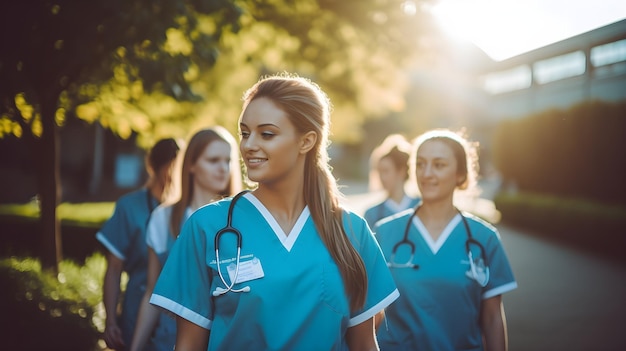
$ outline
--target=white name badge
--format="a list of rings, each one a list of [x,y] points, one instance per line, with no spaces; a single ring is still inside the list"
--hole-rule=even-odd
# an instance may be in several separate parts
[[[244,261],[239,261],[239,269],[235,283],[240,283],[264,277],[264,272],[260,260],[255,257],[250,260]],[[227,266],[227,269],[231,283],[235,278],[236,266],[236,262],[233,262]]]

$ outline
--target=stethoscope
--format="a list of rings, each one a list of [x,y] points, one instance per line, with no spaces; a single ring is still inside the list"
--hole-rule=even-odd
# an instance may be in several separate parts
[[[212,294],[214,296],[219,296],[225,294],[230,291],[237,293],[249,292],[251,287],[247,286],[240,289],[234,289],[234,286],[237,280],[239,271],[240,255],[242,243],[242,235],[236,228],[232,226],[232,217],[234,206],[237,200],[246,193],[250,191],[245,190],[235,195],[230,204],[228,212],[227,223],[225,227],[216,232],[214,242],[217,270],[219,277],[226,288],[217,287]],[[222,273],[220,268],[219,245],[220,236],[227,233],[234,234],[237,238],[237,248],[235,272],[230,284],[227,284]]]
[[[465,216],[457,209],[458,212],[461,216],[467,235],[465,246],[469,261],[470,269],[466,274],[477,282],[483,287],[485,287],[489,280],[489,268],[487,264],[487,260],[485,254],[485,250],[482,244],[473,238],[471,230]],[[419,269],[419,265],[414,263],[413,263],[415,255],[415,243],[408,238],[408,235],[412,220],[417,214],[420,207],[419,204],[408,220],[405,228],[403,238],[393,246],[390,258],[387,264],[388,267],[399,268],[406,268]],[[404,263],[396,263],[395,256],[398,248],[403,245],[408,245],[411,251],[408,260]],[[478,262],[475,262],[471,249],[472,244],[477,246],[480,251],[480,258]]]

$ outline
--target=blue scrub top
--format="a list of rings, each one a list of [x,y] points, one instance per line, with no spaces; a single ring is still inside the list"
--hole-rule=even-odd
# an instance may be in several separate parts
[[[400,204],[395,203],[394,201],[388,198],[384,201],[377,204],[369,208],[365,211],[364,216],[369,226],[373,229],[378,221],[384,218],[410,208],[414,208],[419,203],[421,199],[418,197],[411,197],[406,195]]]
[[[147,189],[142,189],[123,195],[116,203],[114,212],[96,235],[97,240],[114,255],[123,261],[123,269],[128,275],[128,280],[123,300],[121,313],[118,322],[122,332],[124,341],[127,346],[131,344],[140,302],[145,292],[147,275],[147,258],[146,229],[152,210],[158,206],[158,201],[151,195]]]
[[[390,260],[393,246],[403,238],[407,222],[412,217],[408,237],[415,245],[415,253],[412,263],[419,265],[419,269],[407,268],[390,268],[401,295],[397,301],[386,309],[386,320],[380,326],[377,337],[381,350],[483,350],[481,329],[479,321],[482,300],[516,289],[517,285],[497,231],[493,226],[482,220],[469,214],[464,214],[474,239],[481,243],[485,250],[485,255],[490,275],[487,285],[483,287],[470,277],[469,270],[469,262],[465,244],[468,237],[461,215],[457,215],[443,231],[437,241],[433,241],[419,217],[410,215],[415,211],[411,209],[378,222],[376,230],[376,238],[379,242],[386,259]],[[408,245],[403,245],[396,250],[395,263],[403,263],[410,259],[410,249]],[[470,245],[474,259],[481,256],[479,245]]]
[[[253,194],[249,193],[238,200],[233,211],[233,226],[242,233],[240,264],[243,272],[233,288],[240,289],[247,285],[251,291],[239,293],[231,292],[218,296],[211,295],[219,287],[225,287],[219,276],[214,241],[215,233],[225,226],[230,199],[221,200],[197,210],[185,223],[181,234],[174,245],[153,292],[151,303],[164,308],[210,331],[208,350],[347,350],[345,336],[347,329],[370,318],[393,302],[399,295],[377,243],[365,222],[360,216],[348,212],[344,213],[344,225],[351,241],[364,261],[368,277],[368,289],[365,306],[361,310],[351,313],[340,272],[318,234],[307,207],[303,211],[290,233],[286,235],[271,214]],[[235,234],[228,233],[221,236],[219,243],[220,270],[227,284],[231,283],[228,266],[235,267],[237,247]]]

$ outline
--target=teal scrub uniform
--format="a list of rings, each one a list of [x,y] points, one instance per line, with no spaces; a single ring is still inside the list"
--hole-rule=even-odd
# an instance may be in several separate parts
[[[118,324],[122,332],[123,339],[126,345],[130,347],[132,339],[140,302],[145,292],[147,273],[147,259],[146,228],[152,212],[158,205],[158,201],[151,195],[147,189],[144,188],[122,196],[116,203],[114,212],[96,235],[97,240],[112,254],[123,261],[123,269],[128,275],[128,280],[123,299],[121,314],[118,320]]]
[[[411,219],[408,238],[416,246],[412,263],[419,265],[417,269],[409,267],[390,268],[401,295],[399,299],[386,309],[386,319],[380,326],[377,337],[381,350],[483,350],[481,329],[479,321],[482,301],[515,289],[517,285],[496,229],[486,222],[469,214],[464,213],[472,235],[484,248],[484,253],[489,271],[489,280],[483,288],[472,276],[465,246],[468,236],[460,214],[455,217],[443,231],[437,241],[433,241],[419,217],[413,216],[414,208],[377,222],[376,237],[387,260],[390,261],[393,248],[403,237],[407,223]],[[394,262],[400,264],[410,261],[410,245],[402,245],[397,249]],[[472,243],[471,250],[475,262],[482,256],[478,245]]]
[[[374,228],[377,221],[407,209],[411,208],[415,208],[420,201],[420,198],[405,196],[399,205],[392,200],[388,199],[367,209],[364,214],[364,218],[365,218],[370,228]]]
[[[377,243],[364,220],[356,214],[344,212],[344,226],[352,243],[363,259],[368,275],[367,297],[364,307],[351,313],[340,272],[319,236],[307,206],[303,211],[290,233],[286,235],[271,214],[253,194],[249,193],[238,200],[233,210],[232,225],[242,233],[239,273],[234,289],[250,288],[248,292],[230,292],[217,296],[212,295],[217,288],[226,288],[219,275],[214,242],[215,234],[226,225],[228,208],[232,199],[225,199],[208,205],[198,210],[185,222],[182,233],[176,241],[153,292],[151,303],[164,308],[210,331],[208,350],[347,350],[345,337],[347,328],[360,324],[388,306],[398,297],[398,292]],[[237,258],[237,237],[231,233],[225,233],[219,240],[219,268],[226,283],[230,285]]]

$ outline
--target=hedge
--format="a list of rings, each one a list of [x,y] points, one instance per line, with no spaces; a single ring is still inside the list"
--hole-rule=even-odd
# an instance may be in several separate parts
[[[623,252],[626,247],[626,206],[620,205],[609,205],[584,199],[558,196],[527,192],[520,192],[516,193],[500,193],[495,196],[494,202],[501,215],[501,219],[503,223],[538,233],[547,238],[565,243],[615,259],[626,260]]]
[[[104,252],[104,249],[95,237],[96,232],[113,213],[114,202],[104,202],[102,203],[86,203],[78,204],[62,203],[57,210],[61,226],[62,248],[63,256],[77,261],[81,261],[96,252]],[[39,208],[35,202],[26,204],[0,204],[0,226],[3,230],[0,234],[0,239],[3,244],[0,250],[0,254],[40,257],[41,240],[40,235]]]
[[[0,323],[3,327],[3,350],[102,350],[99,342],[104,326],[104,314],[102,304],[102,278],[104,274],[105,258],[100,254],[96,254],[86,260],[85,264],[80,266],[69,260],[60,262],[58,274],[42,270],[40,262],[36,259],[11,257],[0,259],[0,282],[3,292],[0,301]]]
[[[492,154],[494,164],[506,182],[512,182],[522,191],[548,194],[567,197],[584,198],[605,203],[626,204],[626,170],[623,153],[626,148],[626,101],[615,103],[592,101],[579,104],[568,109],[552,109],[520,119],[506,119],[498,124],[493,137]]]

